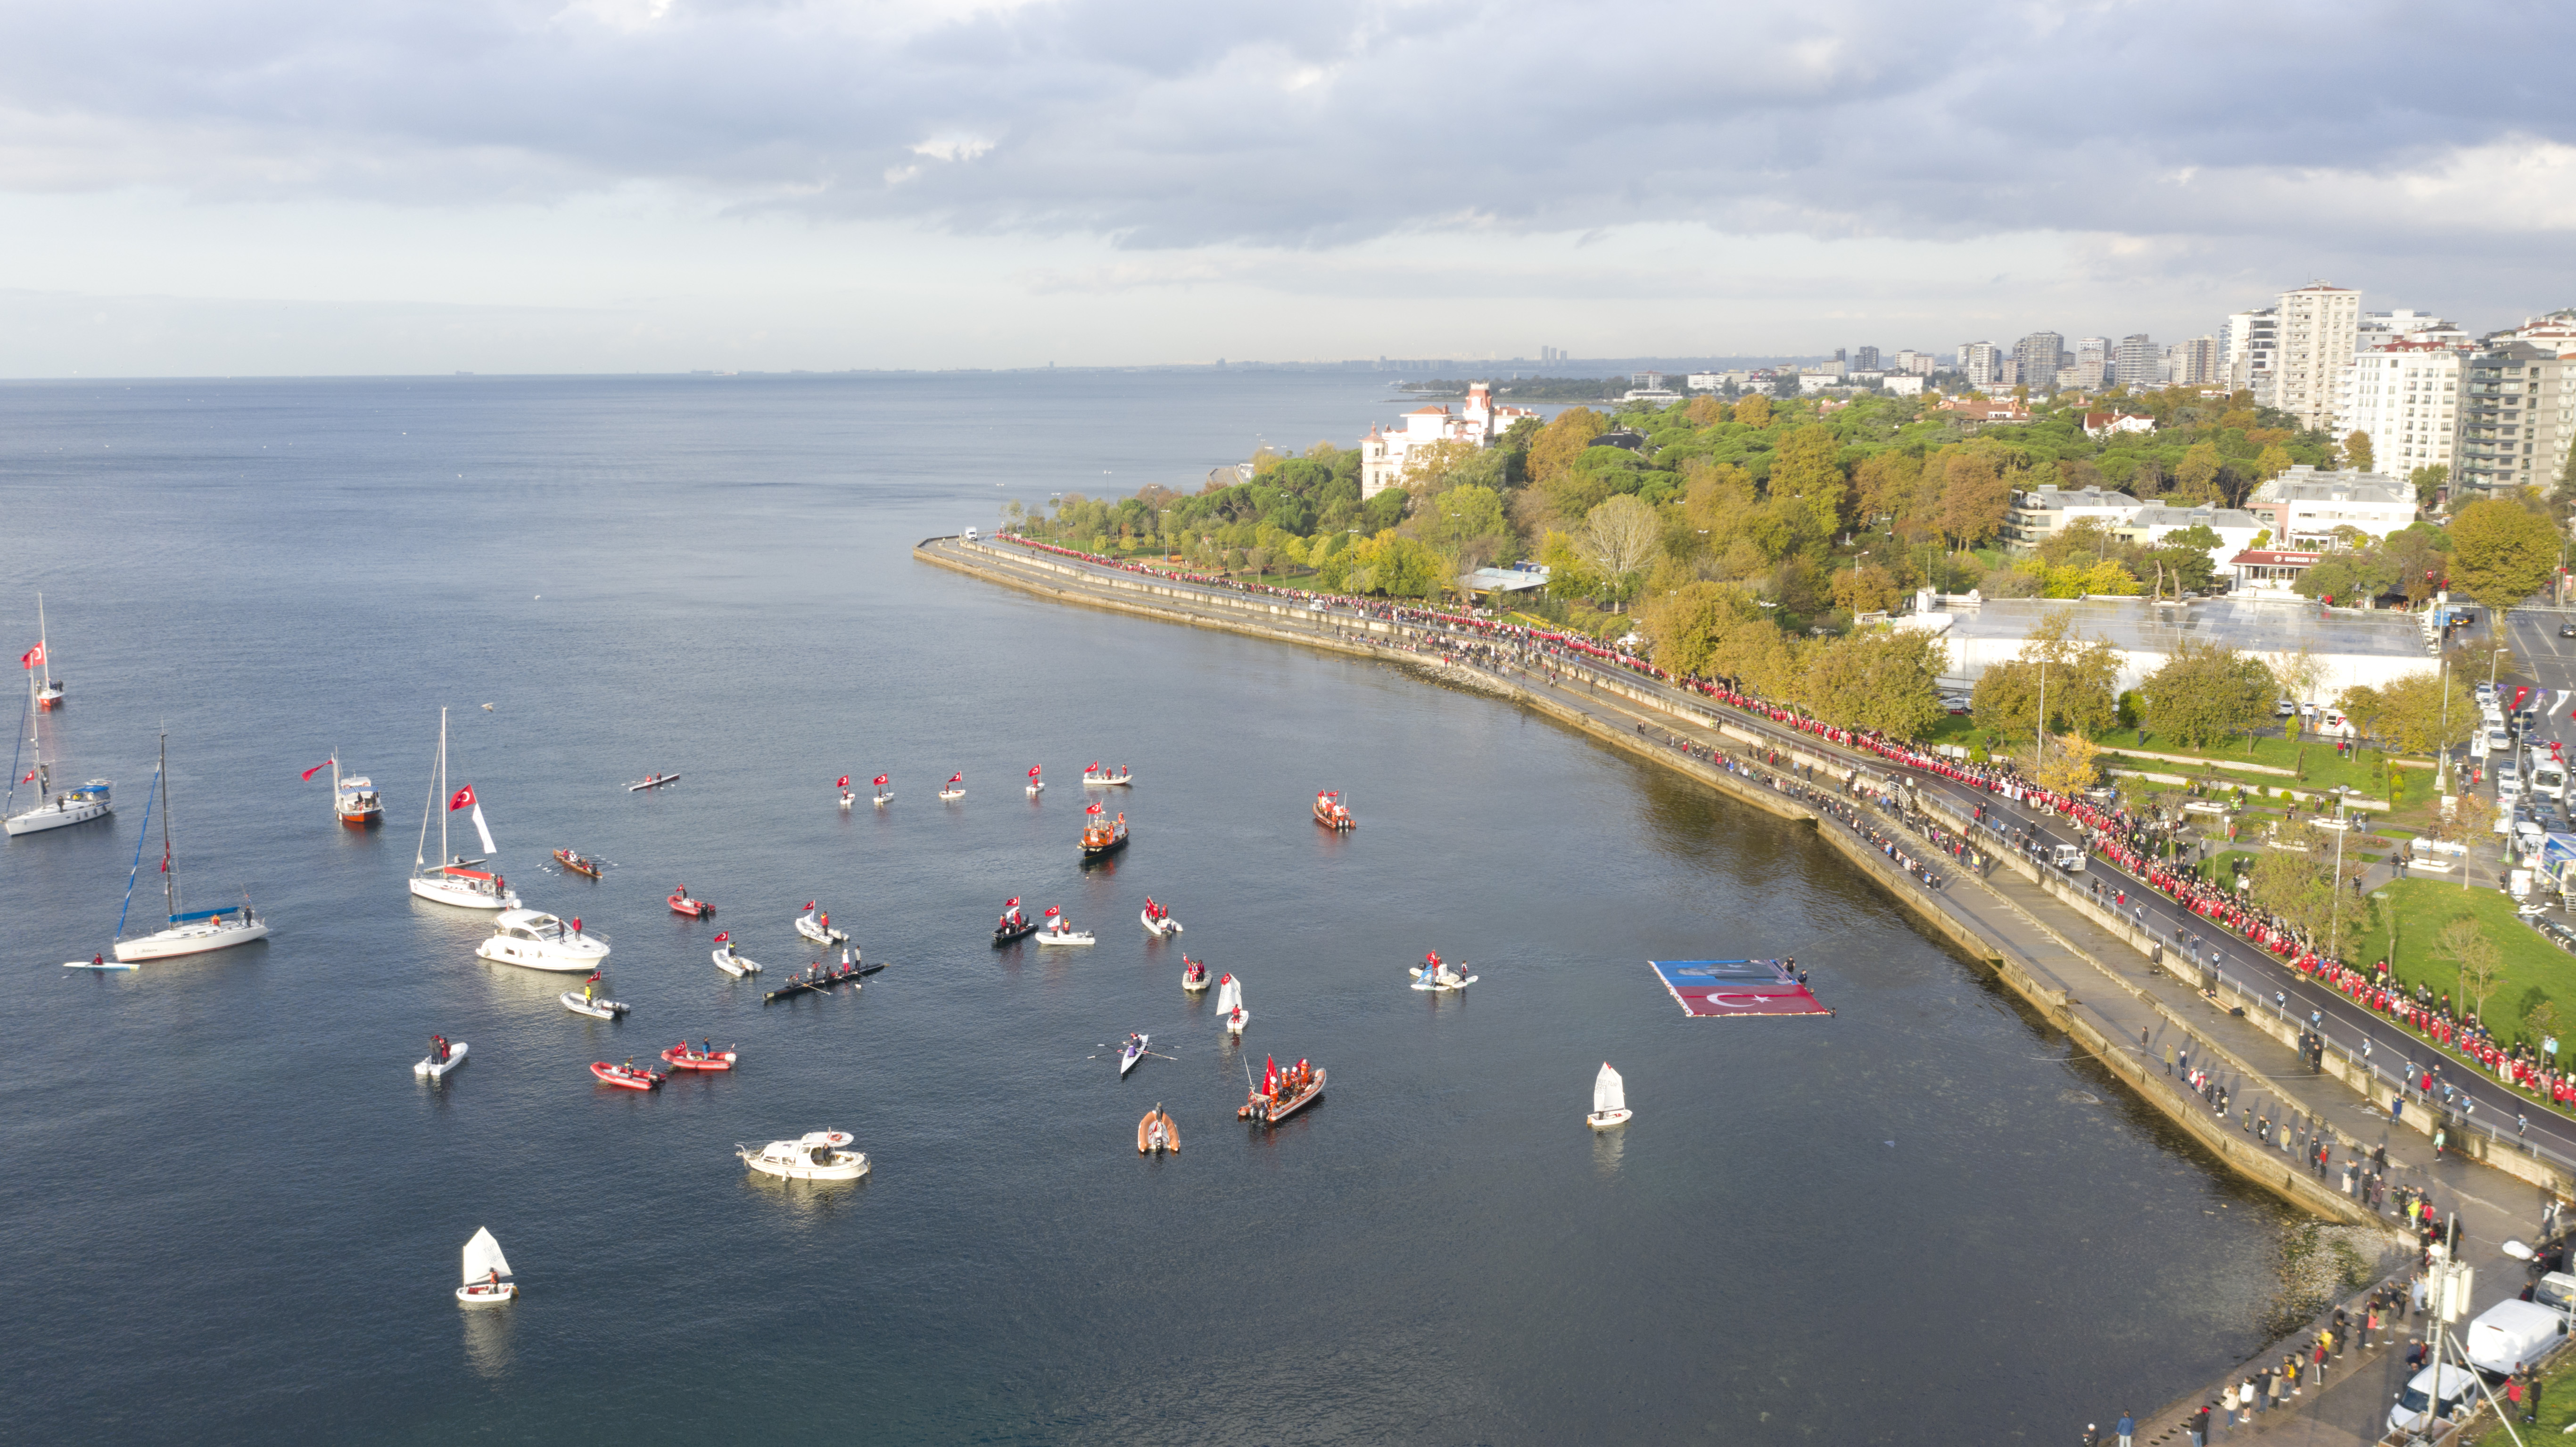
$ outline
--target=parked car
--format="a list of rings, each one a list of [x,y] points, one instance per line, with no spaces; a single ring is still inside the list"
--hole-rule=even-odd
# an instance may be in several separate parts
[[[2561,623],[2556,635],[2561,638],[2576,638],[2576,622]]]
[[[2468,1369],[2448,1363],[2423,1368],[2398,1395],[2385,1420],[2391,1434],[2417,1434],[2426,1431],[2436,1417],[2448,1418],[2460,1414],[2477,1392],[2476,1377]],[[2437,1373],[2439,1396],[2435,1400]]]
[[[2281,699],[2276,702],[2275,717],[2280,718],[2292,718],[2298,716],[2300,709],[2296,701],[2288,699]]]

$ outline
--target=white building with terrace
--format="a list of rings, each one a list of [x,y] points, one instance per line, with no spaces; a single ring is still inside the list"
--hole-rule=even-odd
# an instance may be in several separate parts
[[[1361,490],[1363,501],[1404,482],[1409,457],[1414,449],[1438,442],[1460,442],[1477,449],[1489,446],[1520,419],[1539,420],[1538,409],[1497,404],[1489,383],[1472,383],[1464,402],[1454,410],[1446,405],[1427,405],[1406,414],[1391,429],[1373,425],[1360,444],[1362,456]]]

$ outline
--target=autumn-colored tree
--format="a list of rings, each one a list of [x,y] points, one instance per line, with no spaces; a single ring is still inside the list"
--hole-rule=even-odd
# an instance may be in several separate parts
[[[2001,738],[2031,736],[2040,722],[2041,699],[2044,692],[2047,728],[2093,734],[2112,727],[2117,718],[2116,688],[2122,657],[2107,639],[2098,636],[2088,644],[2075,636],[2072,610],[2058,608],[2043,615],[2015,659],[1987,666],[1971,695],[1976,724]]]
[[[1728,420],[1730,408],[1723,400],[1714,396],[1703,395],[1692,399],[1685,409],[1685,417],[1694,426],[1705,427],[1722,423]]]
[[[2267,481],[2287,471],[2295,461],[2284,446],[2277,441],[2264,447],[2256,459],[2255,472],[2259,479]]]
[[[2222,464],[2215,443],[2201,442],[2187,447],[2175,474],[2175,486],[2170,500],[2174,505],[2186,507],[2219,500],[2217,480]]]
[[[1772,416],[1772,405],[1769,397],[1756,393],[1742,398],[1734,407],[1733,420],[1744,425],[1760,428],[1768,426]]]
[[[1611,497],[1589,511],[1582,529],[1572,536],[1574,548],[1601,581],[1614,602],[1623,597],[1660,549],[1661,525],[1653,507],[1630,493]]]
[[[1941,531],[1959,548],[1971,547],[1989,540],[1999,531],[2010,504],[2011,482],[2003,472],[1998,456],[1970,448],[1954,448],[1939,456],[1942,473]]]
[[[1737,531],[1760,499],[1751,474],[1739,466],[1694,459],[1684,468],[1685,492],[1681,507],[1688,527],[1709,537],[1711,550],[1722,551],[1724,541]]]
[[[1426,496],[1439,492],[1447,485],[1452,475],[1477,458],[1482,450],[1473,443],[1462,439],[1443,439],[1410,448],[1406,453],[1401,485],[1416,493]]]
[[[1909,518],[1918,508],[1925,463],[1919,455],[1898,451],[1876,453],[1859,464],[1854,475],[1858,516],[1864,520]]]
[[[1739,625],[1777,631],[1761,617],[1762,611],[1751,594],[1738,585],[1713,582],[1695,582],[1639,606],[1637,627],[1649,638],[1653,662],[1676,675],[1709,676],[1709,663],[1721,640]]]
[[[1937,681],[1948,668],[1947,648],[1936,636],[1918,629],[1870,628],[1804,651],[1793,696],[1814,715],[1840,727],[1876,730],[1907,739],[1919,737],[1947,716],[1940,702]]]
[[[2343,441],[2343,448],[2346,465],[2355,470],[2367,472],[2373,468],[2373,449],[2371,437],[2367,431],[2357,429],[2347,434]]]
[[[1550,421],[1529,450],[1528,469],[1531,481],[1543,487],[1570,471],[1575,458],[1609,427],[1608,419],[1587,407],[1570,407]]]
[[[2467,741],[2475,722],[2475,707],[2468,690],[2454,677],[2428,670],[2397,677],[2376,690],[2352,689],[2339,701],[2346,713],[2393,752],[2424,755]],[[2367,713],[2354,711],[2355,703],[2365,705]],[[2354,696],[2367,692],[2373,696],[2365,700]]]
[[[1834,570],[1831,591],[1835,604],[1855,615],[1892,610],[1899,597],[1899,590],[1893,576],[1886,568],[1871,564],[1858,568],[1838,568]]]
[[[2474,502],[2459,510],[2448,529],[2453,545],[2449,566],[2452,584],[2499,613],[2497,635],[2502,636],[2502,615],[2540,589],[2557,566],[2562,539],[2548,518],[2516,503],[2497,499]]]
[[[2070,794],[2098,783],[2098,760],[2103,750],[2081,735],[2052,734],[2048,738],[2044,754],[2039,760],[2032,776],[2042,787],[2063,794]]]
[[[1842,521],[1847,480],[1839,459],[1840,443],[1831,430],[1819,423],[1789,429],[1777,446],[1768,485],[1771,497],[1802,500],[1816,519],[1820,533],[1835,533]]]

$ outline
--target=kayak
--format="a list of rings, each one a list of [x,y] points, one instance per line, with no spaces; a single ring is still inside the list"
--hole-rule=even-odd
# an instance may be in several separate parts
[[[604,1083],[623,1088],[647,1091],[660,1088],[666,1077],[662,1072],[611,1064],[607,1062],[593,1062],[590,1069],[594,1076]]]
[[[739,1055],[735,1049],[709,1054],[689,1047],[684,1041],[661,1052],[661,1059],[678,1069],[705,1071],[728,1071],[733,1069]]]
[[[131,962],[107,960],[94,960],[92,961],[68,961],[63,963],[66,968],[106,971],[133,971],[137,966]]]
[[[449,1043],[449,1058],[441,1063],[433,1057],[425,1057],[415,1065],[415,1075],[419,1077],[442,1078],[464,1062],[468,1048],[465,1042],[458,1041]]]
[[[1147,1052],[1147,1047],[1150,1043],[1150,1036],[1139,1035],[1122,1049],[1121,1062],[1119,1072],[1122,1077],[1135,1067]]]
[[[555,849],[552,855],[566,871],[580,874],[596,879],[601,877],[602,871],[598,862],[569,849]]]
[[[643,780],[628,783],[625,787],[630,792],[658,788],[678,781],[682,775],[676,773],[666,775],[655,775]]]
[[[625,1003],[602,999],[586,999],[578,992],[566,991],[559,998],[564,1007],[573,1012],[596,1018],[612,1020],[629,1011],[631,1007]]]

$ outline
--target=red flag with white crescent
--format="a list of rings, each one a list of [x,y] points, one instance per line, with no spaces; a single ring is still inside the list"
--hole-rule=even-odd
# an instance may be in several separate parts
[[[808,901],[804,908],[810,911],[818,908],[817,901]]]
[[[882,787],[889,783],[889,775],[881,773],[872,780],[872,785]]]
[[[714,938],[714,942],[720,944],[728,942],[729,938],[729,932],[724,932],[720,931]]]
[[[953,784],[962,783],[962,772],[953,774],[948,783]]]
[[[845,788],[849,786],[850,780],[850,776],[844,775],[839,778],[835,787]]]
[[[17,782],[23,783],[31,781],[36,778],[36,771],[32,769]]]
[[[310,781],[314,774],[318,772],[321,768],[330,766],[337,761],[333,759],[327,759],[322,763],[303,771],[302,776],[303,781]]]
[[[1015,896],[1006,901],[1005,908],[1018,908],[1021,902],[1020,898]]]
[[[1097,772],[1101,769],[1098,761],[1094,761],[1086,766],[1086,772]]]
[[[1032,766],[1028,771],[1028,776],[1033,779],[1039,777],[1042,766]]]
[[[471,784],[459,789],[451,799],[448,807],[451,812],[471,807],[477,802]]]
[[[1101,803],[1095,802],[1088,805],[1086,812],[1093,815],[1098,815],[1104,812]]]
[[[41,642],[21,657],[22,668],[33,669],[45,662],[45,645]]]
[[[1058,907],[1050,906],[1044,912],[1046,917],[1051,918],[1056,917],[1059,912]]]

